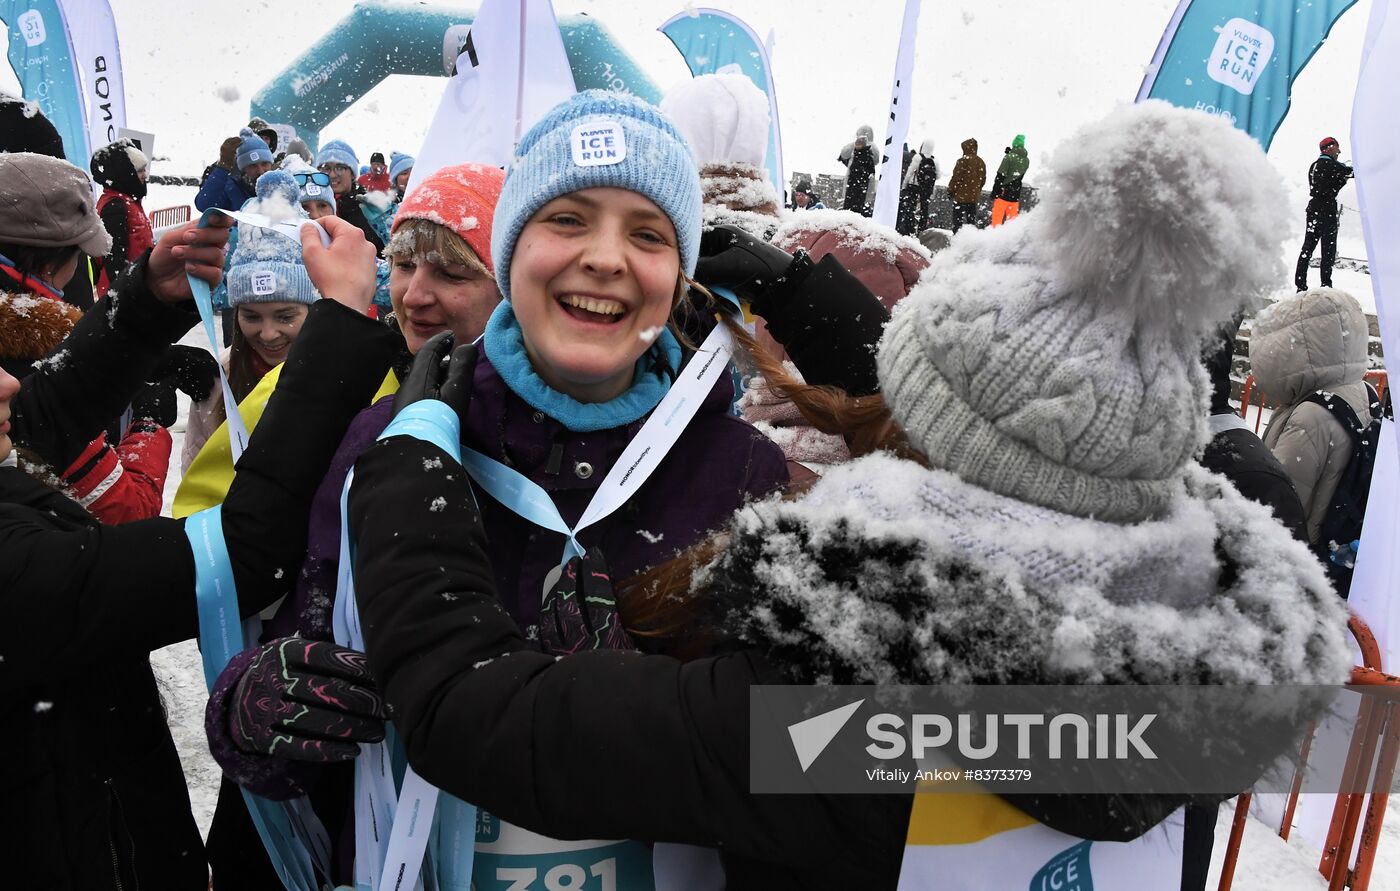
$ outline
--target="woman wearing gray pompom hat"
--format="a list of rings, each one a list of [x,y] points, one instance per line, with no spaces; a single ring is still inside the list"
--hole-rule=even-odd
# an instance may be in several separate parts
[[[462,509],[391,527],[383,542],[438,568],[408,580],[387,561],[356,566],[370,662],[393,708],[415,769],[447,789],[539,832],[576,833],[594,825],[636,839],[713,845],[720,850],[729,887],[894,887],[903,865],[914,886],[1028,887],[1033,852],[1015,845],[981,861],[981,881],[955,871],[954,842],[925,858],[904,859],[912,796],[752,795],[750,688],[756,684],[1335,684],[1347,678],[1346,617],[1316,561],[1269,513],[1193,463],[1206,438],[1207,382],[1197,358],[1202,338],[1241,303],[1281,281],[1282,189],[1258,145],[1214,117],[1142,102],[1087,128],[1053,159],[1054,183],[1040,209],[995,230],[967,234],[939,255],[894,315],[878,348],[883,400],[794,385],[791,395],[818,428],[847,434],[859,459],[833,469],[797,500],[768,499],[738,511],[722,535],[620,585],[616,603],[626,630],[655,649],[700,635],[721,651],[692,661],[600,651],[557,658],[534,651],[497,604],[481,522],[465,493],[436,478],[430,488]],[[1193,797],[1182,795],[1005,795],[1020,826],[1043,824],[1064,837],[1063,849],[1138,839]],[[351,523],[430,497],[420,472],[390,460],[403,441],[362,458],[350,499]],[[1258,748],[1239,742],[1245,768],[1266,764],[1290,745],[1282,731]],[[767,270],[734,288],[749,297],[774,286]],[[1312,714],[1304,706],[1274,717],[1286,729],[1300,728]],[[928,794],[917,808],[960,809],[958,798]],[[981,825],[967,811],[951,810],[943,825]],[[1177,879],[1164,870],[1142,886],[1175,888]],[[1105,149],[1090,159],[1076,148],[1087,141]],[[666,777],[660,786],[620,778]]]

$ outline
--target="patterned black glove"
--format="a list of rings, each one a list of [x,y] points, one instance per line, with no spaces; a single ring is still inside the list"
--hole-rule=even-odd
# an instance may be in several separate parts
[[[359,754],[359,742],[378,742],[384,738],[385,706],[368,668],[365,654],[327,642],[291,637],[265,643],[233,691],[230,729],[234,744],[244,752],[312,762],[348,761]]]
[[[617,609],[612,585],[601,549],[592,547],[583,558],[575,557],[566,564],[559,579],[545,595],[541,613],[540,637],[544,652],[554,655],[567,655],[592,649],[636,650],[636,646],[623,628]]]

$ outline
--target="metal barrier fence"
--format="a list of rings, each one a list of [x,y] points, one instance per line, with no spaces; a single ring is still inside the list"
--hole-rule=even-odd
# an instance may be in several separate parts
[[[173,207],[158,209],[150,212],[149,216],[153,229],[161,229],[187,222],[191,219],[191,209],[187,204]]]
[[[1400,758],[1400,677],[1383,672],[1380,649],[1372,632],[1363,620],[1352,614],[1348,625],[1362,653],[1362,665],[1354,667],[1348,687],[1363,697],[1343,774],[1344,788],[1361,788],[1370,776],[1370,803],[1361,822],[1366,793],[1341,793],[1337,798],[1318,870],[1328,881],[1329,891],[1367,891],[1397,763]],[[1230,891],[1252,796],[1248,791],[1239,796],[1224,859],[1218,891]],[[1304,741],[1278,835],[1288,840],[1314,733],[1310,731]],[[1357,841],[1358,823],[1361,830],[1355,869],[1348,869],[1352,850]]]

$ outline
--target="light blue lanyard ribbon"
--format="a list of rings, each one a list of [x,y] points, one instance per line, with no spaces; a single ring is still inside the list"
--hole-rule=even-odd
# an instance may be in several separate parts
[[[363,744],[356,765],[356,891],[406,891],[410,888],[431,891],[469,891],[475,853],[476,807],[433,788],[407,767],[400,787],[396,789],[390,765],[391,747],[399,745],[391,725],[383,743]],[[352,468],[342,489],[340,504],[341,538],[337,584],[332,620],[336,641],[354,649],[365,649],[353,581],[354,547],[348,518],[348,496],[355,476]],[[460,464],[460,422],[452,408],[437,400],[422,400],[402,409],[378,439],[406,435],[434,444]]]
[[[703,403],[718,378],[728,370],[732,346],[728,329],[720,323],[712,331],[601,482],[575,527],[568,526],[552,499],[542,487],[514,469],[471,449],[461,449],[461,463],[473,480],[494,499],[536,526],[564,535],[565,542],[560,565],[586,552],[576,536],[585,528],[607,517],[629,499],[657,468]],[[715,288],[713,292],[731,305],[731,312],[739,313],[739,299],[727,289]]]
[[[199,638],[206,684],[210,692],[227,663],[245,648],[245,631],[240,621],[236,589],[221,521],[221,504],[186,518],[184,527],[195,562]],[[329,836],[303,798],[293,802],[274,802],[259,797],[240,787],[256,830],[286,891],[317,891],[316,870],[330,876]],[[254,630],[250,638],[256,640],[257,619],[248,622]]]

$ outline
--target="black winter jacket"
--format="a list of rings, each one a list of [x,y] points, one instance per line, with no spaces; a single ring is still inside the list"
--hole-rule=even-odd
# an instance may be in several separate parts
[[[181,522],[161,517],[120,526],[100,526],[76,504],[14,468],[0,468],[0,725],[0,806],[8,816],[3,835],[11,888],[76,890],[145,888],[202,891],[207,885],[207,868],[180,767],[148,660],[149,651],[196,635],[193,556]],[[394,336],[380,325],[329,300],[315,305],[228,493],[222,517],[243,616],[251,615],[287,592],[303,552],[311,496],[350,419],[368,402],[393,357]],[[59,457],[88,441],[126,404],[168,344],[196,322],[191,303],[180,309],[162,304],[145,288],[145,259],[117,282],[115,298],[104,298],[70,335],[64,361],[28,377],[12,405],[13,439]]]
[[[353,224],[362,230],[366,238],[375,248],[377,256],[385,246],[366,216],[361,203],[366,193],[363,187],[356,185],[346,196],[336,196],[336,215],[342,219]]]
[[[895,888],[911,804],[910,796],[749,795],[749,686],[784,681],[750,650],[683,663],[669,657],[608,649],[583,653],[558,661],[530,646],[497,600],[483,530],[465,474],[434,445],[395,436],[360,457],[350,498],[350,522],[359,544],[356,566],[358,596],[370,660],[416,770],[430,782],[524,828],[556,838],[631,838],[717,847],[730,889]],[[444,495],[448,504],[424,524],[424,512]],[[408,476],[403,467],[425,468]]]
[[[1336,197],[1353,173],[1353,168],[1324,154],[1312,163],[1309,169],[1308,177],[1310,186],[1309,210],[1336,212]]]
[[[1285,469],[1271,451],[1254,432],[1241,426],[1223,430],[1215,434],[1207,445],[1199,462],[1207,469],[1223,475],[1230,480],[1244,497],[1270,508],[1276,518],[1301,542],[1308,543],[1306,517],[1301,502]]]

